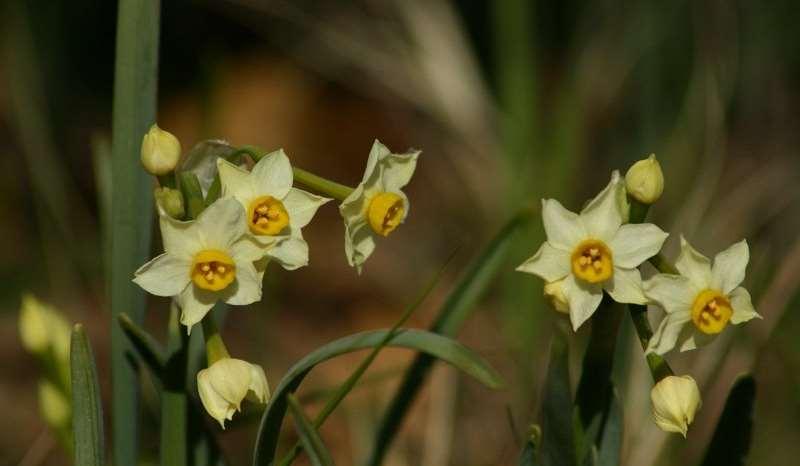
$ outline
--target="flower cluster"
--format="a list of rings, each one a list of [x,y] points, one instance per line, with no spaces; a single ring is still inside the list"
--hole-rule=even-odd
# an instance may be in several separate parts
[[[214,147],[230,148],[204,167],[214,181],[203,187],[196,174],[186,171],[175,174],[181,156],[179,140],[155,125],[143,138],[140,157],[145,170],[157,177],[161,186],[154,191],[164,252],[140,267],[134,274],[133,282],[153,295],[173,298],[181,310],[180,321],[190,331],[195,324],[203,322],[209,367],[197,373],[199,396],[208,413],[224,426],[246,397],[261,404],[267,401],[269,390],[262,367],[229,356],[216,329],[206,326],[208,312],[219,301],[232,305],[247,305],[261,300],[263,277],[268,264],[273,261],[289,271],[309,264],[309,247],[302,233],[320,207],[333,199],[295,188],[295,181],[341,201],[340,210],[345,225],[345,250],[348,263],[360,272],[363,264],[375,249],[374,234],[386,237],[404,221],[409,211],[409,200],[401,190],[411,180],[419,153],[394,154],[377,140],[373,145],[362,182],[355,188],[346,187],[293,167],[283,149],[266,154],[248,147],[237,150],[215,140]],[[184,167],[202,162],[184,163]]]
[[[713,262],[697,251],[681,236],[681,253],[675,263],[675,270],[667,269],[643,281],[639,266],[658,254],[669,235],[654,224],[640,223],[644,217],[632,219],[632,211],[643,212],[662,195],[664,178],[657,160],[652,156],[633,165],[624,179],[615,171],[608,185],[577,214],[568,210],[555,200],[547,199],[542,201],[542,216],[547,239],[535,254],[516,269],[545,279],[544,293],[549,302],[559,311],[568,313],[574,330],[578,330],[599,309],[604,293],[618,303],[658,306],[667,313],[646,346],[646,354],[663,355],[678,346],[681,351],[691,350],[708,343],[730,324],[739,324],[760,316],[756,313],[747,290],[741,286],[750,254],[746,241],[742,241],[717,254]],[[700,404],[699,388],[692,377],[662,376],[653,371],[657,383],[651,394],[655,422],[666,431],[685,434]]]

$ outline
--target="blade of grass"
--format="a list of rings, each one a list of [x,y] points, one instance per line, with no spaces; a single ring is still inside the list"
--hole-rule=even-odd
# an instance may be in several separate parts
[[[754,378],[750,375],[745,375],[736,380],[731,390],[702,464],[702,466],[742,466],[746,463],[747,455],[750,449],[753,426],[753,408],[755,400],[756,386]]]
[[[526,210],[515,216],[507,223],[473,263],[443,305],[430,330],[436,333],[451,336],[455,335],[463,323],[469,316],[478,300],[482,297],[503,265],[514,233],[527,223],[533,212]],[[409,407],[415,398],[435,360],[428,355],[419,354],[409,368],[389,407],[384,414],[375,438],[369,464],[376,465],[380,464]]]
[[[74,443],[74,464],[85,466],[104,466],[104,446],[102,409],[99,386],[94,358],[90,344],[82,326],[78,324],[73,329],[71,339],[70,361],[71,373],[72,399]]]
[[[294,395],[290,394],[287,397],[290,410],[293,416],[301,444],[308,455],[312,466],[332,466],[334,463],[332,458],[319,435],[316,429],[305,415],[297,399]]]
[[[134,323],[126,313],[121,313],[118,317],[119,324],[138,356],[149,368],[158,381],[161,382],[167,358],[161,345],[148,333],[143,329]]]
[[[186,387],[187,356],[189,339],[187,334],[182,330],[179,321],[179,310],[177,304],[173,301],[171,305],[168,329],[167,357],[162,377],[164,389],[161,394],[161,464],[167,466],[179,466],[187,464],[187,440],[188,401]]]
[[[374,347],[385,339],[390,330],[377,330],[350,335],[331,342],[311,352],[294,365],[287,373],[278,385],[263,415],[254,450],[254,465],[268,466],[273,464],[282,422],[287,409],[286,395],[295,391],[305,377],[316,365],[341,355],[356,351]],[[401,329],[386,346],[392,347],[405,348],[426,353],[443,360],[490,388],[499,388],[502,384],[500,376],[479,356],[460,343],[449,338],[426,331],[407,329]]]
[[[139,387],[134,369],[129,359],[130,345],[125,338],[116,318],[121,312],[128,312],[133,323],[141,323],[144,315],[145,296],[143,291],[130,282],[135,269],[147,259],[150,246],[152,221],[151,180],[139,165],[140,141],[150,125],[155,122],[160,11],[160,0],[119,0],[118,14],[112,132],[112,178],[113,184],[112,207],[112,248],[110,289],[112,317],[111,330],[113,463],[117,466],[134,466],[138,463]]]

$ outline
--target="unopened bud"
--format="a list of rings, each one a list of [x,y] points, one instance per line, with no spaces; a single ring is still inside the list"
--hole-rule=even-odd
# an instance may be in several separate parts
[[[42,380],[39,384],[39,406],[41,415],[48,424],[55,429],[60,429],[69,428],[71,421],[71,409],[70,402],[65,394],[52,383],[46,380]]]
[[[544,286],[544,296],[553,308],[557,311],[564,313],[569,313],[569,304],[566,297],[563,292],[563,287],[564,279],[563,279],[552,282],[546,282]]]
[[[159,128],[155,123],[144,136],[142,141],[141,152],[141,162],[146,171],[155,176],[161,176],[166,175],[173,171],[177,165],[181,155],[181,146],[179,140],[172,134]]]
[[[159,207],[169,216],[176,219],[182,219],[185,214],[184,202],[182,193],[178,190],[164,187],[154,189],[154,196]]]
[[[654,421],[665,432],[681,433],[685,438],[689,426],[693,421],[696,411],[701,405],[701,399],[698,387],[694,379],[690,376],[676,376],[672,375],[666,377],[658,382],[651,391],[651,397]]]
[[[647,205],[655,203],[662,196],[664,185],[664,177],[661,167],[654,154],[652,154],[646,159],[640,160],[632,165],[626,174],[625,179],[625,183],[628,194],[635,199],[640,202]]]

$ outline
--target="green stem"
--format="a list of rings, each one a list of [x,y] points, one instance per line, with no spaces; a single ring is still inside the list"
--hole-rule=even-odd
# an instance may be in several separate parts
[[[649,261],[659,272],[667,274],[679,274],[678,270],[663,256],[664,255],[660,253],[650,258]]]
[[[230,355],[226,347],[212,316],[207,316],[202,321],[202,325],[204,334],[207,357],[208,366],[210,366],[221,359],[230,358]]]
[[[187,367],[188,337],[181,329],[178,317],[180,311],[174,301],[171,306],[168,328],[168,335],[167,358],[162,372],[163,388],[161,395],[161,464],[165,466],[181,466],[187,464],[187,441],[188,400],[186,390],[186,377]]]
[[[206,207],[203,196],[201,186],[197,177],[194,173],[188,172],[183,172],[179,174],[180,189],[183,195],[185,208],[188,219],[196,219]]]
[[[176,187],[176,176],[174,172],[157,177],[160,186],[175,189]]]

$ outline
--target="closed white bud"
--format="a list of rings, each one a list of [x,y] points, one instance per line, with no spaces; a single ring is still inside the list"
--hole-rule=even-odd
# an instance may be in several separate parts
[[[165,213],[171,217],[179,220],[183,218],[185,214],[184,201],[182,193],[179,190],[166,187],[162,187],[154,189],[154,196],[158,205]]]
[[[665,432],[679,433],[686,437],[688,427],[693,421],[696,412],[701,405],[701,399],[698,387],[694,379],[690,376],[667,376],[656,384],[651,391],[651,397],[654,421]]]
[[[19,325],[20,337],[24,348],[32,353],[44,353],[50,344],[49,332],[47,323],[50,312],[46,305],[42,303],[32,295],[26,294],[22,298],[22,305],[20,310]]]
[[[653,204],[661,197],[664,187],[664,177],[661,167],[654,154],[652,154],[646,159],[640,160],[631,166],[625,176],[625,182],[627,193],[636,200],[644,204]]]
[[[563,287],[564,279],[563,279],[552,282],[547,282],[545,283],[543,292],[546,299],[555,310],[564,313],[569,313],[569,304],[566,297],[563,292]]]
[[[141,162],[146,171],[155,176],[160,176],[168,174],[174,170],[181,156],[181,146],[179,140],[172,134],[159,128],[155,123],[144,136],[142,141],[141,150]]]
[[[222,358],[215,362],[209,367],[200,371],[197,375],[197,382],[199,394],[203,405],[207,412],[225,428],[225,420],[231,420],[235,412],[241,410],[241,403],[246,397],[249,401],[264,404],[270,398],[269,389],[265,374],[261,366],[249,363],[242,360],[230,358]]]

